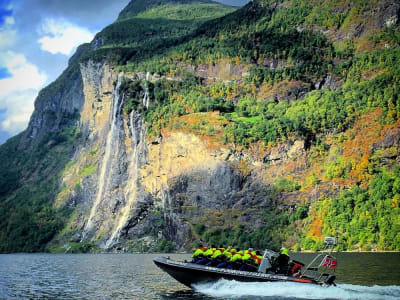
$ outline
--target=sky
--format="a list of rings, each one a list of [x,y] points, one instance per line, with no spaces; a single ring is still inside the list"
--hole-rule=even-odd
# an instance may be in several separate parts
[[[39,91],[58,77],[66,67],[68,60],[80,44],[90,42],[96,33],[114,21],[122,9],[128,4],[130,0],[0,0],[0,144],[4,143],[9,137],[13,136],[26,129],[34,107],[34,101]],[[249,0],[217,0],[221,3],[238,6],[246,4]]]

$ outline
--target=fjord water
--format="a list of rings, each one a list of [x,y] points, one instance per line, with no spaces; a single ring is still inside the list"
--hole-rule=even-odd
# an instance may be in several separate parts
[[[338,255],[339,263],[337,273],[339,286],[327,288],[296,283],[241,283],[222,280],[216,283],[196,285],[193,291],[180,284],[156,267],[151,260],[156,254],[80,254],[76,255],[20,254],[0,255],[0,299],[232,299],[388,299],[400,299],[400,253],[343,253]],[[310,253],[293,253],[291,257],[308,262],[314,255]],[[170,254],[172,258],[181,260],[188,259],[189,255]]]

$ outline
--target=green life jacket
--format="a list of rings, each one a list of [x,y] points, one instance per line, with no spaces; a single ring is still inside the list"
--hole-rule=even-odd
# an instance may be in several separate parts
[[[231,251],[227,250],[226,249],[223,253],[224,256],[228,258],[231,258],[232,256],[232,255]]]
[[[200,254],[204,254],[204,251],[203,250],[199,248],[200,249],[198,249],[193,253],[192,258],[194,258],[200,255]]]
[[[214,259],[222,255],[222,251],[218,249],[217,249],[212,256],[213,260]]]
[[[252,256],[248,253],[246,253],[241,257],[243,261],[249,260],[251,257]]]
[[[282,250],[281,253],[282,254],[288,256],[289,256],[288,248],[287,250],[286,248]]]
[[[236,262],[234,261],[240,260],[242,259],[242,255],[238,253],[234,255],[233,255],[230,260],[232,262]]]
[[[210,256],[211,257],[216,249],[214,248],[210,248],[203,254],[206,256]]]

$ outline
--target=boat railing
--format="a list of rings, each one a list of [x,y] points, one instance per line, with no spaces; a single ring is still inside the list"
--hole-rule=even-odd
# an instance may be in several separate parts
[[[318,254],[307,266],[303,271],[301,277],[305,277],[310,276],[320,281],[323,276],[328,277],[334,273],[337,265],[337,261],[336,257],[332,255],[333,250],[336,245],[336,239],[333,237],[326,237],[324,240],[324,248],[321,253]]]

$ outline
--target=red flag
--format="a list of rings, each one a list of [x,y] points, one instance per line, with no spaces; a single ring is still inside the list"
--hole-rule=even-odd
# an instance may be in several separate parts
[[[330,259],[327,255],[322,263],[323,266],[325,267],[329,267],[329,266],[331,262],[331,260]]]
[[[334,260],[332,259],[328,256],[327,255],[322,263],[323,266],[326,267],[334,269],[337,267],[337,260]]]
[[[330,268],[335,269],[337,266],[337,260],[331,260],[329,267]]]

